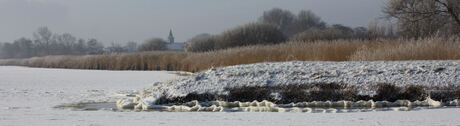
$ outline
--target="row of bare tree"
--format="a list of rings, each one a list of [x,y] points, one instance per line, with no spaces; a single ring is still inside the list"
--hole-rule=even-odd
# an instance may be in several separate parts
[[[104,47],[98,40],[94,39],[84,40],[86,39],[78,39],[72,35],[68,33],[60,34],[54,34],[46,27],[40,27],[33,35],[35,39],[23,38],[18,39],[11,43],[5,43],[0,46],[0,58],[25,58],[38,56],[57,55],[70,55],[93,54],[99,54],[103,52]]]
[[[309,42],[323,40],[351,39],[370,40],[382,38],[386,39],[403,38],[416,39],[435,36],[442,37],[460,36],[460,0],[388,0],[383,10],[386,16],[370,21],[367,27],[358,27],[354,28],[338,24],[329,25],[311,11],[303,10],[296,15],[289,11],[277,8],[264,12],[257,22],[250,23],[225,31],[218,35],[202,34],[195,37],[189,40],[187,45],[186,50],[194,52],[201,52],[243,46],[259,44],[274,44],[289,41],[304,41]],[[117,44],[113,44],[103,50],[104,46],[95,39],[83,40],[85,39],[78,39],[70,34],[54,34],[45,27],[39,29],[34,35],[34,39],[21,38],[12,43],[8,43],[0,44],[0,58],[21,58],[37,56],[56,55],[66,55],[99,54],[105,52],[117,52],[136,51],[136,46],[139,51],[166,50],[166,42],[162,39],[153,39],[149,40],[137,47],[136,43],[131,42],[124,46]]]
[[[383,10],[385,17],[377,18],[369,22],[367,28],[363,27],[359,27],[353,28],[339,24],[327,25],[321,18],[310,11],[302,10],[296,15],[289,11],[277,8],[264,12],[257,22],[244,25],[238,27],[224,32],[218,35],[202,34],[190,39],[187,48],[188,51],[199,52],[242,46],[258,44],[269,44],[282,42],[286,40],[297,41],[306,41],[308,42],[322,40],[353,39],[365,40],[402,38],[411,39],[421,39],[429,37],[441,37],[445,38],[454,37],[460,37],[460,0],[388,0]],[[278,32],[282,33],[283,37],[279,36]]]
[[[302,10],[296,16],[291,11],[275,8],[268,11],[264,12],[257,22],[255,22],[239,26],[235,28],[225,31],[219,35],[201,34],[189,40],[186,49],[187,51],[200,52],[243,46],[259,44],[274,44],[289,41],[314,41],[325,40],[348,39],[372,39],[391,36],[393,33],[385,32],[376,32],[382,30],[387,31],[391,31],[387,25],[383,25],[376,22],[375,28],[369,28],[361,27],[353,28],[339,24],[328,25],[328,24],[321,20],[321,18],[310,11]]]
[[[399,36],[407,38],[420,38],[429,37],[434,35],[443,37],[458,36],[460,33],[460,0],[389,0],[389,1],[384,8],[383,11],[387,16],[387,18],[392,18],[397,20],[397,32]]]
[[[136,43],[132,42],[127,43],[124,47],[118,44],[113,44],[106,48],[105,49],[102,43],[95,39],[87,39],[89,40],[82,39],[78,39],[74,36],[68,33],[60,34],[55,34],[46,27],[40,27],[33,35],[33,39],[25,38],[25,37],[18,39],[11,43],[0,43],[0,59],[9,58],[25,58],[41,56],[56,55],[76,55],[97,54],[101,54],[105,52],[119,52],[136,51]]]

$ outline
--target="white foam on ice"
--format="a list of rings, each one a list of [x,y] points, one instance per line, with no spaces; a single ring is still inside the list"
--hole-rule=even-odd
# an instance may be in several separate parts
[[[264,101],[260,102],[256,101],[250,102],[241,102],[237,101],[233,102],[219,101],[201,102],[197,101],[193,101],[178,105],[148,105],[139,103],[134,99],[129,100],[125,99],[120,100],[116,103],[119,110],[133,110],[156,111],[179,112],[296,112],[319,113],[332,113],[349,111],[352,112],[359,110],[366,110],[370,111],[379,110],[385,110],[389,109],[395,111],[407,111],[411,108],[421,107],[440,108],[438,107],[453,106],[455,107],[460,106],[458,100],[450,101],[444,103],[427,98],[425,101],[416,101],[412,102],[407,100],[398,100],[394,102],[380,101],[375,102],[371,100],[369,101],[334,101],[336,102],[328,101],[300,102],[298,103],[284,104],[278,105],[268,101]],[[133,105],[137,104],[137,106]]]

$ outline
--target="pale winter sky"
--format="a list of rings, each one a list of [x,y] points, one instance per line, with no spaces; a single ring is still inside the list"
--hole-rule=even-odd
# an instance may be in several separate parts
[[[166,38],[169,32],[169,29],[173,29],[177,41],[185,41],[198,34],[203,33],[217,34],[230,28],[256,20],[266,11],[276,7],[291,10],[294,14],[301,10],[311,10],[318,15],[329,24],[334,24],[338,23],[353,26],[365,26],[371,20],[376,17],[382,17],[381,10],[385,0],[0,0],[0,42],[10,42],[21,37],[27,37],[32,38],[32,34],[38,27],[45,26],[49,27],[54,33],[70,33],[77,37],[86,38],[96,38],[107,44],[112,42],[119,43],[124,43],[128,41],[142,42],[147,39],[154,37]]]

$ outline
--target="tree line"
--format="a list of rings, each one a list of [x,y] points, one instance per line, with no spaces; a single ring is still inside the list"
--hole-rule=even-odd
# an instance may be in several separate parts
[[[290,11],[277,8],[275,8],[268,11],[265,11],[258,21],[238,26],[238,27],[225,31],[218,35],[202,34],[196,36],[188,41],[189,42],[186,49],[193,52],[202,52],[241,46],[261,44],[275,44],[288,41],[315,41],[324,40],[347,39],[368,39],[380,37],[386,37],[391,34],[387,32],[376,32],[382,29],[386,30],[388,26],[374,26],[379,28],[372,29],[361,27],[354,28],[338,24],[329,25],[318,16],[311,11],[307,10],[302,10],[296,15]]]
[[[307,10],[302,10],[296,15],[290,11],[276,8],[264,12],[258,21],[236,27],[217,35],[205,34],[198,35],[189,40],[186,50],[194,52],[203,52],[240,46],[263,44],[270,44],[291,41],[297,41],[312,42],[326,40],[330,41],[339,39],[346,40],[365,40],[388,39],[421,39],[431,37],[439,37],[443,38],[460,37],[460,0],[388,0],[382,11],[386,15],[370,21],[366,27],[357,27],[353,28],[339,24],[334,24],[330,25],[325,22],[318,16],[311,11]]]
[[[128,42],[126,45],[122,46],[119,44],[112,43],[110,46],[106,47],[101,42],[96,39],[86,39],[78,38],[68,33],[58,34],[54,33],[46,27],[40,27],[37,31],[33,33],[33,39],[23,37],[18,39],[11,43],[0,43],[0,58],[24,58],[44,56],[53,55],[80,55],[97,54],[108,53],[129,52],[133,52],[137,50],[137,44],[134,42]]]
[[[392,18],[397,20],[398,31],[398,35],[402,37],[409,38],[420,38],[429,37],[434,35],[443,37],[456,36],[460,35],[460,0],[390,0],[386,5],[383,10],[387,18]]]
[[[187,41],[186,51],[197,52],[202,52],[235,47],[259,44],[275,44],[288,41],[315,41],[324,40],[347,39],[373,39],[393,36],[392,24],[383,24],[376,22],[368,28],[362,27],[358,27],[354,28],[338,24],[329,25],[318,16],[311,11],[307,10],[302,10],[297,14],[293,14],[292,12],[278,8],[274,8],[274,9],[264,12],[258,21],[238,26],[232,29],[225,31],[218,35],[204,34],[200,34]],[[166,50],[167,42],[161,38],[152,38],[139,45],[138,51]]]
[[[429,37],[439,37],[443,38],[460,37],[460,0],[388,0],[382,11],[386,15],[370,21],[366,27],[351,27],[340,24],[328,24],[310,10],[302,10],[295,14],[288,10],[276,8],[266,11],[261,15],[257,21],[241,25],[223,32],[215,35],[209,34],[200,34],[188,40],[186,47],[186,51],[197,52],[203,52],[236,47],[253,45],[276,44],[291,41],[309,42],[343,40],[365,40],[388,39],[421,39]],[[167,50],[166,41],[160,38],[154,38],[146,41],[138,46],[135,42],[130,42],[125,45],[116,44],[112,43],[110,46],[106,47],[96,39],[78,39],[70,34],[66,33],[62,34],[53,34],[48,28],[44,27],[39,29],[34,34],[34,39],[22,38],[16,40],[12,43],[0,43],[0,58],[24,58],[37,56],[56,55],[78,55],[142,51],[163,50]]]

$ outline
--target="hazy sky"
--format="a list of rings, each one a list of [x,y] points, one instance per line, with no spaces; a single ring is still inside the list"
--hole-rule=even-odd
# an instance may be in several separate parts
[[[159,37],[166,38],[169,32],[169,29],[173,29],[177,41],[184,41],[200,33],[206,33],[217,34],[235,26],[257,20],[265,11],[276,7],[290,10],[295,13],[302,9],[307,10],[311,10],[318,15],[329,24],[339,23],[351,26],[364,26],[373,18],[382,16],[380,11],[383,4],[383,0],[0,0],[0,42],[10,42],[21,37],[27,37],[32,38],[32,34],[38,27],[45,26],[49,27],[54,33],[70,33],[78,37],[87,38],[96,38],[106,43],[123,43],[129,41],[141,42],[152,37]]]

